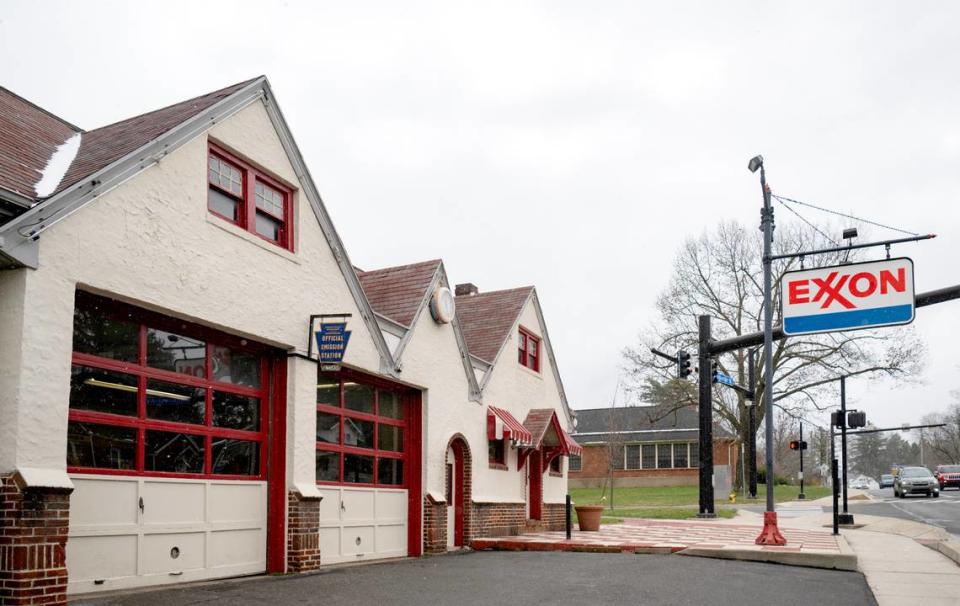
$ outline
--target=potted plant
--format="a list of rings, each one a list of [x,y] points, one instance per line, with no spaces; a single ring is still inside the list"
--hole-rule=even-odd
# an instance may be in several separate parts
[[[579,505],[575,507],[577,515],[579,531],[599,531],[602,514],[604,509],[604,505]],[[601,497],[601,500],[605,500],[605,497]]]

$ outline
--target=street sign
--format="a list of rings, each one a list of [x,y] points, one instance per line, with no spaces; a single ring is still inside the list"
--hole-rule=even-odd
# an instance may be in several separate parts
[[[781,299],[784,335],[809,334],[907,324],[914,320],[914,281],[913,262],[908,257],[788,272],[781,279]]]
[[[732,377],[721,372],[719,370],[714,374],[716,382],[726,385],[730,386],[734,386],[735,382]]]

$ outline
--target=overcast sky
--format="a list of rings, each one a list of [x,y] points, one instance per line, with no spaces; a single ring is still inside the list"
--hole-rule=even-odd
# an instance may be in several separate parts
[[[54,2],[5,0],[0,8],[0,84],[87,130],[266,73],[355,265],[370,269],[442,256],[452,282],[474,281],[483,291],[535,284],[539,292],[570,403],[575,409],[609,405],[622,363],[621,351],[652,318],[655,297],[668,282],[673,254],[682,240],[728,218],[758,225],[761,200],[757,178],[745,169],[750,156],[763,153],[774,192],[941,237],[893,250],[914,257],[918,292],[960,283],[960,77],[960,4],[944,2],[782,3],[498,2]],[[915,326],[930,347],[923,383],[894,389],[887,383],[858,379],[848,385],[850,400],[880,426],[916,421],[924,414],[945,408],[960,383],[960,305],[959,301],[918,310]],[[795,220],[780,208],[777,222]]]

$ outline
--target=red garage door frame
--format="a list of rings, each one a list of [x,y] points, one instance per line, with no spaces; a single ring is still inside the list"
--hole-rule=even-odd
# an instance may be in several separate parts
[[[138,410],[136,416],[125,416],[109,413],[70,409],[70,421],[121,427],[137,428],[137,462],[133,469],[114,469],[68,465],[67,472],[78,473],[195,479],[258,480],[267,482],[267,527],[266,556],[267,572],[283,572],[286,558],[286,473],[285,464],[287,360],[284,353],[274,348],[197,324],[141,308],[107,297],[78,290],[75,299],[75,311],[99,315],[112,321],[139,326],[136,358],[123,361],[74,350],[71,364],[96,370],[113,371],[138,377]],[[202,473],[179,473],[145,470],[143,449],[144,434],[148,429],[183,431],[196,435],[204,435],[208,451],[214,435],[257,440],[260,445],[259,473],[248,476],[212,472],[209,456]],[[146,417],[144,399],[146,381],[150,378],[210,390],[217,389],[261,398],[260,426],[256,432],[218,429],[211,426],[209,393],[205,424],[199,425],[152,420]],[[148,327],[167,330],[203,340],[206,350],[201,376],[154,368],[148,365],[145,338]],[[226,346],[260,357],[261,376],[267,385],[255,389],[213,382],[207,378],[211,374],[212,356],[209,346]]]
[[[419,557],[422,553],[422,449],[422,392],[414,388],[343,366],[339,371],[321,374],[331,378],[336,377],[343,383],[352,382],[398,393],[405,408],[403,452],[401,457],[386,455],[390,458],[401,458],[405,463],[404,480],[400,486],[382,485],[387,488],[405,488],[407,492],[408,557]],[[340,407],[317,403],[318,414],[324,412],[358,418],[383,422],[387,420],[375,415],[345,410],[341,396]],[[317,450],[342,453],[370,454],[372,450],[339,445],[317,443]],[[371,486],[380,484],[357,484],[340,481],[328,482],[318,480],[318,485],[328,484],[346,486]],[[343,479],[343,462],[341,457],[339,480]]]

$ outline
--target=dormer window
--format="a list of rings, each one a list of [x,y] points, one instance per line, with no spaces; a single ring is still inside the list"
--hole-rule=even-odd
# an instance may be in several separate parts
[[[520,364],[536,372],[540,372],[540,339],[524,328],[520,328],[519,333],[518,360]]]
[[[262,238],[289,250],[293,250],[292,221],[292,191],[263,172],[211,144],[208,156],[208,208],[211,213],[236,225]]]

